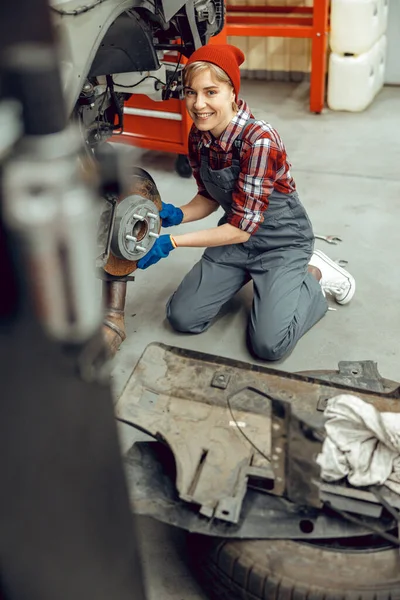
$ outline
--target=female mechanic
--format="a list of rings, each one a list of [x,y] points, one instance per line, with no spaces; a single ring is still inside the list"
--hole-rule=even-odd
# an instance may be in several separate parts
[[[244,61],[243,52],[231,45],[210,45],[197,49],[190,58],[183,72],[186,107],[193,122],[189,137],[189,159],[198,188],[197,196],[180,208],[163,203],[161,214],[163,228],[204,219],[222,206],[224,213],[216,227],[179,235],[161,235],[148,253],[138,263],[139,268],[144,269],[168,256],[171,251],[187,247],[206,248],[202,258],[185,277],[167,304],[167,318],[174,329],[181,332],[200,333],[206,330],[223,305],[249,281],[253,281],[254,290],[253,303],[248,325],[248,339],[250,348],[257,357],[267,360],[278,360],[291,351],[301,336],[323,317],[328,307],[326,293],[331,294],[339,304],[347,304],[355,293],[355,282],[352,276],[320,251],[313,251],[314,239],[311,223],[297,193],[285,147],[277,131],[267,123],[254,118],[246,102],[238,98],[240,83],[239,67]]]

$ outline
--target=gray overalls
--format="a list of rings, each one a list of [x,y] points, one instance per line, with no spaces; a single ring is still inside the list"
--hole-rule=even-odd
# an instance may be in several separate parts
[[[314,239],[311,223],[296,193],[283,194],[274,190],[269,197],[269,205],[264,215],[264,221],[246,243],[207,248],[201,259],[185,277],[167,304],[167,317],[172,327],[181,332],[200,333],[206,330],[223,305],[229,300],[252,278],[254,287],[253,303],[248,326],[249,343],[255,355],[266,360],[279,360],[292,349],[300,337],[318,321],[327,312],[327,302],[316,279],[306,270],[313,251]],[[207,148],[202,149],[200,173],[204,185],[211,197],[219,203],[225,212],[218,225],[226,223],[232,200],[232,194],[240,172],[240,159],[241,137],[248,124],[255,120],[250,118],[234,142],[232,166],[218,170],[212,170],[209,165]]]

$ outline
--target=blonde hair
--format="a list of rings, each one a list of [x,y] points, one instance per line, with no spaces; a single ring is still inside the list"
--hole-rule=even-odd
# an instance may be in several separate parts
[[[184,68],[183,73],[183,85],[186,86],[191,87],[194,78],[198,74],[207,70],[211,71],[211,76],[215,78],[219,82],[227,83],[234,90],[231,80],[227,74],[223,69],[216,65],[212,63],[204,61],[197,61],[190,64]],[[237,113],[238,107],[236,101],[232,101],[232,109]]]

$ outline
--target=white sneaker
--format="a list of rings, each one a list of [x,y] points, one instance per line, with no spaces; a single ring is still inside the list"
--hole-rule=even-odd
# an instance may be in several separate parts
[[[356,286],[355,280],[350,273],[341,267],[322,252],[318,250],[314,250],[312,257],[309,262],[310,266],[316,267],[321,271],[322,277],[319,283],[324,294],[328,293],[332,295],[339,304],[348,304],[354,295]]]

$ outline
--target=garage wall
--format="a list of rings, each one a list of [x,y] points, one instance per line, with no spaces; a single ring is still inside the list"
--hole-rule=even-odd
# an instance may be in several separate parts
[[[242,76],[250,78],[273,80],[294,81],[300,81],[309,77],[311,56],[311,40],[307,39],[273,38],[260,38],[230,37],[228,41],[242,49],[246,56],[246,60],[242,67]],[[314,0],[228,0],[229,4],[236,5],[255,5],[312,6]]]

